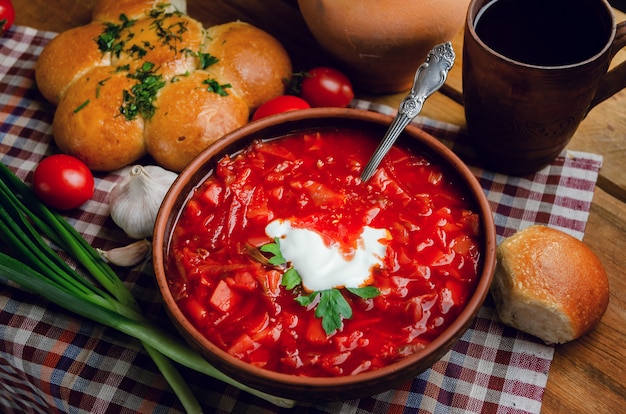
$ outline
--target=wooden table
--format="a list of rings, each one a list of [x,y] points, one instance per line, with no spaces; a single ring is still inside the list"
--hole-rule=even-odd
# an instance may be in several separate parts
[[[609,308],[601,323],[593,332],[574,342],[557,347],[543,401],[543,413],[597,412],[614,413],[622,411],[626,405],[626,352],[624,344],[626,337],[626,270],[626,176],[624,169],[626,161],[626,91],[625,89],[591,111],[571,142],[570,149],[599,153],[604,156],[604,164],[601,170],[584,240],[598,254],[610,277],[611,295]],[[260,1],[238,0],[188,0],[188,13],[208,26],[238,19],[247,21],[271,33],[283,43],[291,55],[296,69],[303,69],[332,62],[319,48],[307,29],[298,11],[296,0],[266,0]],[[89,22],[95,0],[13,0],[16,11],[16,24],[58,32]],[[463,108],[460,103],[461,89],[461,57],[450,74],[445,89],[428,100],[425,105],[422,114],[431,118],[464,126]],[[375,96],[360,93],[359,97],[397,106],[404,94]],[[462,49],[462,33],[453,40],[458,55]],[[626,49],[616,55],[615,63],[626,60]],[[616,11],[617,21],[626,19],[625,13]]]

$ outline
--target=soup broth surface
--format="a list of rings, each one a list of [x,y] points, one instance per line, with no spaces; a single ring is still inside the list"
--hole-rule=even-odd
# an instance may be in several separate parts
[[[352,375],[379,368],[422,349],[453,322],[474,291],[480,269],[481,251],[480,220],[464,189],[457,185],[450,174],[424,156],[399,147],[393,147],[373,177],[364,185],[359,176],[380,137],[372,133],[331,129],[313,133],[302,133],[272,141],[257,141],[240,153],[223,158],[212,173],[191,194],[174,228],[169,248],[167,269],[171,291],[184,314],[209,340],[237,358],[269,370],[305,376],[333,376]],[[315,311],[320,307],[320,298],[305,307],[295,299],[315,292],[306,291],[301,284],[289,289],[283,284],[289,264],[271,266],[262,259],[273,256],[260,249],[275,241],[265,233],[267,225],[276,219],[289,220],[291,227],[309,230],[321,236],[327,245],[345,253],[347,262],[358,246],[358,238],[366,227],[385,230],[389,237],[380,239],[386,245],[380,264],[371,267],[371,277],[363,284],[377,288],[379,294],[371,298],[362,298],[339,286],[335,287],[350,306],[352,315],[341,319],[340,328],[327,333]],[[316,250],[304,249],[303,254],[316,255]]]

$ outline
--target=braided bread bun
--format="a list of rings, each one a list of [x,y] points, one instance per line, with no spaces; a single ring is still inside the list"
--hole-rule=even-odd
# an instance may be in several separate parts
[[[152,156],[159,165],[177,172],[182,170],[190,160],[215,140],[248,122],[250,113],[266,101],[284,93],[286,82],[291,76],[292,69],[290,59],[282,45],[267,33],[245,22],[232,22],[205,29],[200,22],[185,14],[186,4],[180,0],[164,3],[159,0],[100,0],[94,8],[91,23],[61,33],[45,47],[36,63],[35,77],[39,90],[46,99],[57,107],[53,122],[53,137],[60,150],[81,159],[93,171],[112,171],[133,163],[146,154]]]
[[[119,19],[120,13],[124,13],[129,19],[139,19],[143,17],[146,11],[160,7],[164,7],[167,13],[178,11],[185,14],[187,13],[185,0],[170,0],[166,1],[160,0],[100,0],[94,7],[92,14],[92,21],[99,22],[113,22]]]

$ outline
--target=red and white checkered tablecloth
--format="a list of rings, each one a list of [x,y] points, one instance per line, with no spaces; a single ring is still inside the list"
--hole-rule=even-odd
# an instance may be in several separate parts
[[[8,282],[0,276],[0,413],[98,413],[113,412],[172,413],[183,411],[179,402],[139,343],[124,335],[72,315]],[[394,413],[413,412],[428,413],[469,412],[538,413],[554,349],[500,323],[488,298],[471,328],[447,355],[430,369],[397,389],[359,400],[301,406],[293,410],[281,409],[195,372],[182,370],[208,413],[276,413],[280,412],[325,413]],[[491,203],[499,238],[505,237],[533,223],[541,223],[559,228],[579,238],[583,236],[602,158],[594,154],[566,151],[547,168],[532,176],[511,177],[472,167]],[[51,136],[51,123],[54,110],[39,94],[34,83],[34,64],[42,48],[55,34],[15,25],[0,41],[0,159],[28,183],[37,162],[55,151]],[[96,176],[96,192],[92,200],[78,210],[73,211],[66,216],[93,246],[107,249],[128,242],[108,216],[107,194],[120,177],[117,173]],[[119,272],[121,277],[129,286],[148,316],[164,326],[171,326],[160,302],[149,262],[131,270]],[[458,127],[419,117],[414,122],[450,146],[471,165],[478,165],[467,143],[468,137]],[[395,109],[362,101],[354,101],[353,107],[392,114]]]

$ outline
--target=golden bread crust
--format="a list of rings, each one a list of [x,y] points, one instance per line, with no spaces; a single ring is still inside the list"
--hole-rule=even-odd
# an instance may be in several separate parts
[[[124,50],[119,56],[115,55],[111,56],[111,65],[115,67],[127,66],[130,72],[136,71],[146,62],[151,62],[158,68],[159,72],[167,81],[175,76],[196,70],[199,64],[196,52],[201,49],[206,40],[204,28],[199,22],[183,14],[175,13],[173,14],[166,14],[156,19],[148,18],[138,20],[130,27],[121,32],[121,38],[125,39]]]
[[[38,87],[44,98],[53,104],[58,105],[61,98],[68,86],[76,79],[88,71],[99,66],[107,66],[111,65],[110,54],[101,52],[93,39],[102,33],[103,27],[102,23],[93,23],[70,29],[58,35],[48,43],[37,60],[35,70],[35,79]]]
[[[247,23],[238,21],[211,27],[207,31],[207,35],[210,40],[207,46],[207,51],[221,60],[211,68],[222,79],[232,85],[233,90],[242,96],[252,112],[263,103],[277,96],[284,94],[286,89],[286,82],[292,76],[292,67],[288,54],[280,43],[273,37],[267,33]]]
[[[169,0],[165,3],[161,0],[99,0],[96,4],[92,13],[92,21],[107,22],[115,21],[119,19],[120,14],[124,14],[130,19],[139,19],[144,17],[151,10],[160,5],[166,4],[169,5],[163,9],[168,12],[179,11],[186,14],[186,1],[182,0]]]
[[[123,73],[114,72],[111,67],[98,67],[86,73],[71,85],[57,108],[53,122],[53,132],[56,144],[62,152],[74,155],[95,171],[108,171],[115,170],[134,162],[146,154],[143,136],[144,122],[139,116],[130,121],[119,114],[119,109],[123,102],[123,91],[131,88],[134,82]]]
[[[151,119],[145,122],[145,140],[148,153],[156,160],[158,164],[178,173],[200,152],[217,139],[229,132],[245,124],[249,117],[248,107],[243,100],[226,89],[227,96],[221,96],[215,92],[209,91],[205,81],[212,79],[209,73],[204,71],[196,71],[187,76],[180,76],[176,82],[167,84],[160,92],[156,104],[159,109]]]

